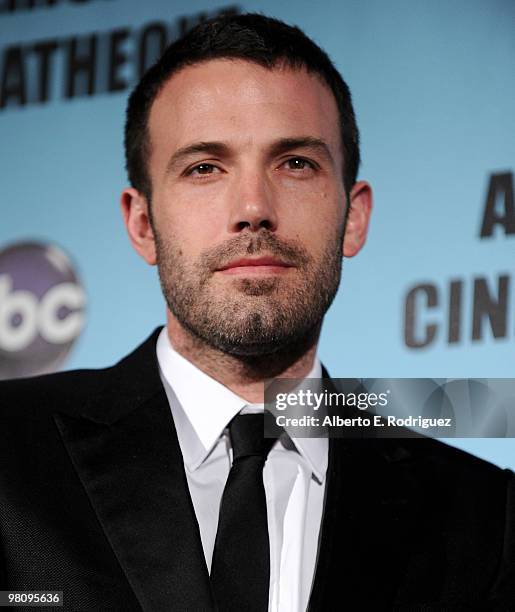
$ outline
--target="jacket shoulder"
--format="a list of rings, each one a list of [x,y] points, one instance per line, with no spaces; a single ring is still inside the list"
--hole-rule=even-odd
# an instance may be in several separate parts
[[[493,473],[503,471],[499,467],[466,451],[437,439],[431,438],[427,438],[423,440],[406,440],[410,451],[421,466],[425,466],[430,467],[438,472],[443,473],[449,470],[452,472],[462,473],[471,470],[482,473],[486,476]]]
[[[100,401],[107,405],[119,402],[126,402],[135,397],[155,390],[160,385],[155,350],[157,338],[161,328],[157,328],[143,343],[113,366],[99,369],[80,369],[34,377],[0,381],[0,417],[2,421],[35,418],[57,412],[65,412],[73,416],[80,416],[85,406]]]
[[[503,468],[437,439],[427,438],[423,439],[404,439],[394,450],[399,455],[393,457],[393,464],[399,459],[399,470],[403,473],[402,464],[406,471],[405,477],[416,480],[415,488],[419,490],[420,497],[426,500],[437,500],[449,508],[462,508],[458,514],[464,515],[470,513],[473,509],[501,517],[505,514],[508,493],[514,486],[514,473],[509,469]]]
[[[83,369],[44,375],[41,376],[0,381],[0,413],[2,421],[21,418],[26,419],[35,413],[40,414],[49,410],[55,411],[63,408],[68,412],[83,405],[93,394],[97,393],[106,377],[113,367],[101,369]]]

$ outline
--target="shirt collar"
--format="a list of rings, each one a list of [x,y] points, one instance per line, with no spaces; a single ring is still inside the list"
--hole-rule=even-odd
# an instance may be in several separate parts
[[[156,349],[161,377],[170,403],[180,445],[186,467],[191,471],[196,470],[209,454],[233,417],[245,407],[247,412],[263,410],[263,404],[251,404],[205,373],[181,355],[172,347],[165,326],[159,334]],[[296,438],[294,443],[298,451],[305,459],[319,481],[323,482],[327,468],[327,454],[328,444],[326,438]],[[319,378],[323,375],[319,358],[315,357],[313,367],[306,378]]]

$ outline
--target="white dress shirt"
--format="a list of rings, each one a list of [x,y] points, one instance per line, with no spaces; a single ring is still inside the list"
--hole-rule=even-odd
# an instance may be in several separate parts
[[[270,547],[270,575],[269,612],[301,612],[307,608],[315,571],[320,528],[323,511],[328,454],[328,442],[326,438],[285,439],[281,437],[270,451],[263,472],[266,499]],[[162,379],[170,405],[183,457],[188,485],[199,527],[207,567],[210,572],[217,527],[220,503],[231,465],[232,451],[227,425],[239,411],[248,412],[263,411],[263,404],[250,405],[223,385],[203,372],[173,349],[164,327],[159,336],[156,350]],[[320,360],[316,359],[308,378],[321,378]]]

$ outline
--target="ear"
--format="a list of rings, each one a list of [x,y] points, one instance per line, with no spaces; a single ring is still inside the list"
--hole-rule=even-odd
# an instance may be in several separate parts
[[[132,245],[136,252],[150,265],[156,265],[156,252],[154,236],[150,222],[149,205],[146,199],[140,192],[133,188],[127,188],[122,192],[120,202],[123,216],[127,232]]]
[[[343,255],[346,257],[352,257],[360,251],[365,242],[368,230],[369,221],[372,209],[372,190],[369,184],[364,181],[357,181],[350,192],[348,216],[343,244]]]

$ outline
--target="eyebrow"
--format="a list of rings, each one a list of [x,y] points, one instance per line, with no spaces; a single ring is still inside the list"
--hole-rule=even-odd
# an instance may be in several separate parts
[[[334,165],[334,161],[328,144],[323,139],[307,136],[303,136],[301,137],[287,138],[281,139],[272,145],[270,150],[271,156],[276,156],[294,149],[310,149],[316,151],[321,154],[330,162]]]
[[[225,143],[216,141],[208,142],[200,141],[186,146],[179,149],[172,155],[168,162],[166,170],[168,172],[172,171],[174,167],[187,158],[199,153],[213,155],[219,157],[227,157],[230,153],[230,149]]]
[[[218,157],[230,157],[232,153],[230,148],[226,143],[219,141],[200,141],[185,146],[177,150],[169,159],[166,169],[167,173],[171,172],[175,167],[186,159],[199,153],[212,155]],[[328,161],[334,165],[334,160],[327,143],[321,139],[309,136],[300,136],[302,137],[284,138],[280,139],[273,143],[269,148],[269,156],[273,157],[294,149],[309,149],[314,150],[323,155]]]

